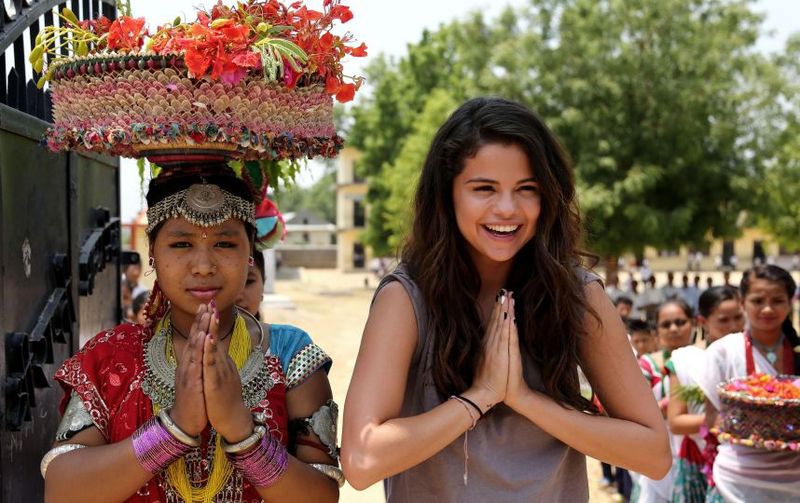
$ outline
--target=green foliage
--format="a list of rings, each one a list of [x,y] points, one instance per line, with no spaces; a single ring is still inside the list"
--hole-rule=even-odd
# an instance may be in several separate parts
[[[387,244],[393,249],[398,249],[411,224],[412,214],[412,204],[420,173],[432,140],[439,127],[458,105],[457,101],[445,90],[435,89],[429,96],[410,134],[406,137],[395,161],[385,169],[386,190],[389,194],[385,202],[385,218],[387,230],[391,233]]]
[[[701,388],[696,385],[683,385],[672,388],[671,395],[676,396],[688,406],[699,406],[705,404],[705,396]]]
[[[754,184],[778,151],[788,159],[795,152],[772,133],[780,122],[782,103],[773,99],[785,92],[787,79],[754,48],[762,17],[750,11],[747,0],[714,1],[708,0],[532,0],[527,8],[506,11],[490,22],[476,14],[426,33],[397,61],[378,59],[366,71],[374,93],[353,108],[349,142],[364,152],[359,169],[370,181],[368,200],[372,207],[366,240],[380,255],[400,239],[401,226],[396,222],[399,192],[392,190],[391,173],[435,89],[445,89],[456,102],[478,95],[501,95],[530,105],[556,132],[575,162],[581,205],[587,226],[590,249],[604,256],[640,251],[647,245],[672,249],[681,244],[700,244],[710,237],[733,237],[738,232],[737,221],[744,210],[761,211]],[[796,56],[784,63],[798,65]]]
[[[310,210],[325,218],[327,222],[336,223],[336,169],[332,162],[327,164],[323,176],[310,187],[304,188],[294,185],[290,188],[277,192],[274,197],[275,202],[282,213],[304,210]]]
[[[756,219],[761,226],[771,232],[780,244],[791,250],[800,250],[800,33],[789,39],[784,53],[777,56],[774,61],[776,73],[771,80],[779,82],[765,92],[764,100],[769,100],[761,116],[761,122],[755,126],[774,133],[762,142],[763,155],[766,159],[763,171],[763,183],[757,186],[758,201],[760,205]]]

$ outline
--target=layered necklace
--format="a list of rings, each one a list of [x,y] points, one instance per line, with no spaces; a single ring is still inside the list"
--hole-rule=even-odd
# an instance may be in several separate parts
[[[141,387],[144,393],[152,400],[154,416],[162,409],[169,409],[175,402],[175,375],[177,364],[174,352],[173,333],[177,330],[172,326],[170,314],[167,314],[156,326],[155,333],[145,347],[144,356],[146,371]],[[274,383],[268,371],[262,346],[264,338],[263,326],[254,318],[260,330],[260,338],[258,344],[253,347],[245,319],[238,313],[242,312],[251,317],[246,311],[238,310],[234,321],[228,353],[239,370],[242,383],[242,395],[245,406],[251,409],[258,405]],[[197,470],[187,470],[186,460],[182,457],[172,463],[166,471],[166,481],[179,494],[183,501],[210,503],[224,488],[233,474],[233,469],[226,457],[220,443],[222,438],[212,430],[211,437],[214,444],[214,452],[206,483],[198,486],[190,481],[189,473]]]

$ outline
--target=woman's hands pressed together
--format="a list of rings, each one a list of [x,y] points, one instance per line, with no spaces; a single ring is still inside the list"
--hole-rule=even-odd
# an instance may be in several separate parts
[[[513,293],[502,289],[497,296],[487,326],[484,344],[484,351],[471,389],[465,393],[478,399],[479,405],[487,410],[502,401],[513,408],[514,401],[528,389],[523,377],[515,315]]]
[[[242,386],[239,372],[233,360],[224,349],[219,347],[219,313],[213,300],[209,305],[201,304],[194,319],[187,342],[178,361],[176,372],[175,403],[169,413],[174,422],[189,435],[196,436],[200,434],[208,423],[231,444],[242,440],[252,433],[254,425],[250,411],[244,404],[242,397]]]
[[[185,432],[192,436],[198,436],[205,428],[208,422],[205,403],[203,376],[203,358],[205,337],[208,332],[212,316],[208,305],[200,304],[196,316],[191,326],[187,342],[181,353],[177,363],[175,385],[175,402],[169,413],[174,422]]]
[[[509,357],[508,382],[504,401],[511,409],[518,410],[519,401],[531,390],[524,378],[521,353],[515,311],[515,300],[512,293],[509,308],[509,318],[511,322],[509,329],[509,338],[508,351]]]
[[[214,308],[214,315],[211,319],[208,332],[204,339],[203,362],[203,388],[207,413],[209,421],[216,431],[222,435],[228,443],[236,443],[247,437],[252,433],[254,426],[250,410],[245,406],[242,397],[242,385],[239,373],[235,363],[228,353],[219,347],[218,333],[219,327],[219,312]]]

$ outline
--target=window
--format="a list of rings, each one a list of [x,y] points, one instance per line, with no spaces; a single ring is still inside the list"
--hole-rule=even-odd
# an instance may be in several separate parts
[[[358,228],[365,226],[365,214],[364,207],[362,204],[362,202],[357,200],[353,202],[353,225]]]

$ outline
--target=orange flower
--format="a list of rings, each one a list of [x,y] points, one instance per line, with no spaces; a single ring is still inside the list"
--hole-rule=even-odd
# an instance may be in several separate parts
[[[108,34],[108,48],[112,50],[137,50],[142,47],[145,35],[147,35],[146,30],[143,32],[145,22],[145,18],[131,18],[126,16],[122,16],[111,23]]]

